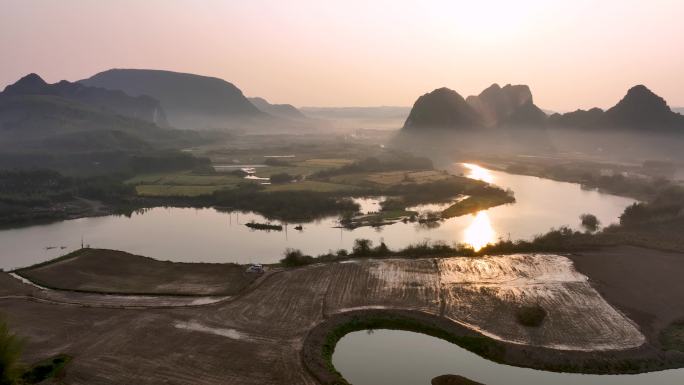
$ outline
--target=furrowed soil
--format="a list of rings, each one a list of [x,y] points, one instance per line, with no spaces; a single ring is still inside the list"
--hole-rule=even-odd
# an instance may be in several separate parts
[[[662,330],[672,323],[684,319],[684,254],[673,252],[656,252],[652,250],[638,247],[624,246],[592,252],[585,252],[570,256],[577,270],[590,278],[590,282],[604,298],[638,324],[642,332],[655,343]]]
[[[378,314],[404,314],[468,335],[486,335],[499,340],[507,349],[505,360],[518,365],[544,367],[558,359],[564,362],[577,358],[577,364],[571,370],[583,370],[582,362],[629,357],[651,360],[662,367],[682,365],[684,354],[660,352],[652,333],[645,332],[611,305],[611,295],[602,296],[591,286],[596,279],[588,269],[577,272],[568,258],[552,255],[516,255],[478,258],[356,260],[272,272],[267,274],[231,297],[204,305],[181,302],[172,307],[151,297],[135,308],[114,303],[103,294],[69,293],[68,303],[2,273],[0,277],[0,309],[12,331],[28,339],[24,359],[28,364],[62,353],[75,357],[67,368],[65,382],[71,384],[228,384],[317,384],[319,377],[306,364],[321,351],[320,341],[325,338],[327,327],[350,317]],[[549,313],[543,324],[533,331],[516,324],[515,309],[532,301],[541,303]],[[69,259],[55,262],[53,274],[70,276],[72,265],[76,273],[69,283],[77,287],[96,281],[86,275],[80,261],[69,265]],[[659,305],[675,306],[682,303],[677,295],[662,294]],[[195,293],[215,293],[218,279],[206,281],[207,289],[192,286]],[[185,282],[173,266],[166,286],[173,287],[174,281]],[[148,280],[144,287],[160,287],[159,276],[141,275]],[[649,250],[646,258],[675,258],[668,254]],[[593,256],[608,255],[621,252],[605,250]],[[195,271],[187,264],[180,264],[179,270]],[[625,284],[640,285],[639,281],[625,278]],[[121,279],[136,285],[135,281],[124,275]],[[654,367],[637,367],[630,370],[646,370]],[[121,270],[115,273],[130,274],[132,270]],[[628,258],[624,263],[642,263]],[[113,270],[102,276],[115,277]],[[50,272],[50,264],[39,268]],[[231,276],[222,275],[226,282]]]

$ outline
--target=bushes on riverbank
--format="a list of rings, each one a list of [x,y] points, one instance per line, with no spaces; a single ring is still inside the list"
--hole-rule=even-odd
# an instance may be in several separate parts
[[[313,257],[308,257],[305,264],[321,262],[331,262],[355,258],[376,258],[401,257],[411,258],[465,256],[472,257],[486,255],[543,252],[569,252],[590,249],[605,245],[607,241],[596,235],[574,231],[566,226],[558,229],[553,229],[545,234],[537,236],[532,240],[507,241],[501,240],[495,243],[487,245],[480,249],[476,250],[471,246],[466,244],[458,244],[450,245],[443,242],[433,242],[425,241],[410,245],[398,250],[392,250],[383,241],[375,247],[372,241],[367,239],[356,239],[351,252],[341,249],[336,252],[330,252]]]
[[[290,267],[295,267],[302,266],[310,264],[314,262],[314,257],[308,255],[304,255],[300,250],[288,248],[284,254],[284,258],[280,261],[283,266]]]

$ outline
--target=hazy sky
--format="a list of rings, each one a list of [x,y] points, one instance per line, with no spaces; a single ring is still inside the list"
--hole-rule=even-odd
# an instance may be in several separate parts
[[[411,105],[419,95],[444,85],[466,95],[476,93],[492,83],[523,83],[531,86],[538,106],[561,111],[594,106],[606,107],[615,103],[631,85],[643,83],[669,101],[670,105],[684,105],[684,0],[537,0],[400,1],[250,0],[223,1],[177,0],[0,0],[0,89],[28,72],[37,72],[48,81],[77,80],[109,68],[157,68],[216,76],[234,83],[248,96],[262,96],[273,102],[324,106]]]

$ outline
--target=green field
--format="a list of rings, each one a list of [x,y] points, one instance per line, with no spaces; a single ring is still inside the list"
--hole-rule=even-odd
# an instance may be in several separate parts
[[[169,196],[193,196],[208,195],[218,190],[234,188],[245,180],[238,176],[230,174],[216,174],[206,175],[194,174],[190,172],[182,172],[178,173],[138,175],[125,183],[135,186],[137,194],[143,196],[154,196],[158,197]]]
[[[302,182],[291,183],[266,185],[266,191],[306,191],[327,192],[331,192],[352,191],[357,189],[358,187],[350,185],[341,184],[318,181],[310,180],[300,181]]]
[[[394,171],[370,173],[359,173],[339,175],[331,177],[330,180],[336,183],[360,185],[369,183],[379,185],[386,186],[412,183],[419,184],[439,181],[453,178],[453,176],[445,172],[438,170],[425,170],[423,171]]]

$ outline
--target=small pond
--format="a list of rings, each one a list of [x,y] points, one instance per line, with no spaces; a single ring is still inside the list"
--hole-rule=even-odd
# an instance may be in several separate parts
[[[456,374],[487,385],[667,385],[684,384],[684,369],[679,369],[633,375],[592,375],[549,372],[498,364],[480,357],[458,346],[437,338],[418,333],[402,331],[382,329],[378,330],[354,332],[347,335],[338,342],[333,358],[334,367],[353,385],[429,385],[432,378],[445,374]]]

